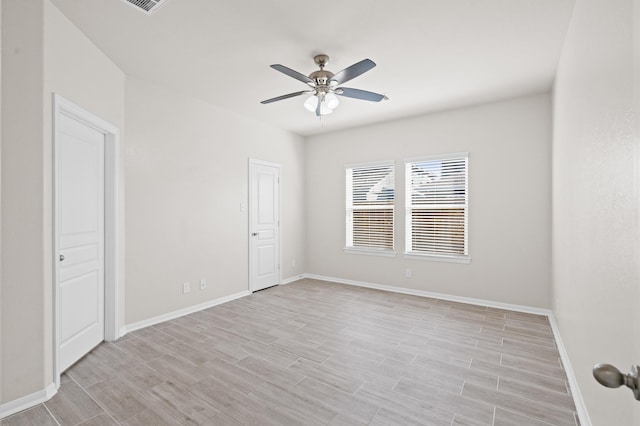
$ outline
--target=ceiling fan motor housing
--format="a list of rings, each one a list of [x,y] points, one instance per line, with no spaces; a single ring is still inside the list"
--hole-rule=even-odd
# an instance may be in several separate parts
[[[324,86],[324,87],[328,88],[331,79],[334,75],[333,73],[327,70],[322,69],[317,71],[312,72],[308,77],[315,82],[316,87]]]
[[[329,91],[329,87],[331,82],[331,78],[335,75],[330,71],[323,69],[329,61],[329,56],[324,54],[321,54],[314,56],[314,61],[321,69],[310,73],[309,78],[314,81],[317,93],[325,93]]]

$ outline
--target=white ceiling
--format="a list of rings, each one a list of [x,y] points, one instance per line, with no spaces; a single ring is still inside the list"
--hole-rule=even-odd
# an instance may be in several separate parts
[[[304,135],[310,135],[407,116],[550,90],[575,0],[344,0],[340,2],[315,3],[297,0],[253,0],[231,1],[201,0],[169,0],[151,17],[118,0],[51,0],[54,4],[127,74],[155,82],[249,117]],[[372,59],[378,67],[349,82],[347,86],[386,94],[391,100],[375,103],[343,97],[334,113],[321,119],[303,108],[304,96],[265,105],[259,104],[261,100],[306,89],[306,85],[270,68],[270,64],[279,63],[307,75],[317,69],[312,56],[324,52],[332,58],[326,69],[337,72],[364,58]]]

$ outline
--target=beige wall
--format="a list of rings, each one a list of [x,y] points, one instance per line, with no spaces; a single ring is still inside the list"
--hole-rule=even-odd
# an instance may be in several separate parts
[[[42,390],[53,381],[52,358],[52,158],[51,99],[54,91],[122,129],[124,121],[124,74],[94,46],[48,1],[3,0],[3,105],[3,125],[2,204],[2,338],[2,403]]]
[[[44,1],[2,0],[2,113],[2,217],[1,277],[2,291],[2,391],[3,403],[42,389],[46,386],[44,353],[45,335],[44,264],[43,205],[44,201],[43,138],[43,33]]]
[[[638,308],[640,301],[639,157],[638,124],[638,55],[640,44],[634,44],[638,39],[639,14],[634,14],[633,0],[579,0],[576,4],[571,26],[568,32],[554,87],[553,208],[553,309],[593,425],[640,425],[640,405],[626,389],[611,390],[600,386],[591,376],[591,367],[597,363],[611,363],[628,372],[632,364],[640,364],[640,316]]]
[[[2,225],[1,227],[2,219],[2,199],[1,195],[2,191],[2,115],[1,101],[2,97],[2,83],[1,85],[2,77],[2,33],[2,8],[0,4],[0,377],[2,376],[3,366],[3,355],[2,346],[3,342],[2,333],[2,280],[2,242]],[[0,379],[0,404],[3,400],[2,382]]]
[[[51,220],[52,214],[52,139],[52,94],[57,94],[87,110],[120,129],[121,135],[124,134],[124,73],[98,49],[53,5],[46,0],[45,7],[44,62],[45,66],[44,81],[44,159],[43,163],[45,180],[44,215],[45,259],[53,258],[51,237],[53,233]],[[118,213],[120,235],[124,235],[124,157],[123,148],[117,161],[119,186]],[[45,321],[52,317],[51,289],[52,263],[45,261]],[[120,288],[119,295],[124,295],[124,240],[120,239],[118,249],[120,269],[117,284]],[[52,337],[47,327],[45,351],[47,361],[51,357]],[[124,313],[120,310],[119,326],[124,326]],[[47,377],[54,372],[49,370]],[[120,142],[124,147],[124,138]]]
[[[343,131],[309,138],[307,149],[307,238],[308,272],[338,278],[542,308],[550,308],[550,156],[551,142],[550,99],[548,95],[538,95]],[[469,151],[470,247],[471,264],[462,264],[404,259],[404,172],[403,159],[407,158]],[[395,258],[348,254],[343,251],[345,243],[345,197],[344,164],[394,159],[396,163],[396,208],[395,243],[397,254]],[[412,268],[412,278],[405,278],[405,268]]]
[[[197,100],[148,83],[136,78],[126,77],[126,170],[127,182],[126,205],[126,323],[130,324],[200,303],[248,290],[248,215],[239,206],[248,202],[248,158],[253,158],[281,164],[283,278],[287,279],[305,271],[304,182],[304,145],[302,137],[256,122]],[[191,293],[182,295],[182,282],[191,282]],[[209,287],[202,291],[198,288],[199,279],[206,279]],[[295,257],[297,266],[294,270],[291,264]]]

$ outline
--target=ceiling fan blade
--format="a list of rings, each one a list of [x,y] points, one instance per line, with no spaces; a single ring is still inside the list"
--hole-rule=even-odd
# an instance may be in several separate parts
[[[364,100],[376,102],[379,102],[383,100],[388,100],[387,96],[380,94],[368,91],[357,89],[342,87],[335,89],[334,93],[337,95]]]
[[[368,59],[363,60],[354,64],[339,72],[334,75],[331,79],[331,81],[334,81],[340,84],[344,83],[370,70],[376,66],[376,65],[372,60]]]
[[[303,74],[289,68],[280,64],[274,64],[270,67],[300,81],[307,84],[313,84],[313,80]]]
[[[272,98],[267,100],[261,101],[261,104],[266,104],[286,99],[302,95],[306,93],[310,93],[312,91],[306,90],[305,91],[301,91],[287,94]]]

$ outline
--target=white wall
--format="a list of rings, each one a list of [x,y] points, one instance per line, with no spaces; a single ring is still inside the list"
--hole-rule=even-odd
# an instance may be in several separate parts
[[[2,94],[3,111],[2,216],[2,402],[10,401],[42,390],[53,382],[52,357],[52,168],[51,95],[56,92],[118,126],[123,126],[124,112],[124,74],[81,33],[47,0],[30,1],[2,0],[3,29]]]
[[[197,100],[128,76],[126,82],[126,167],[127,183],[126,206],[126,322],[130,324],[200,303],[248,290],[248,211],[241,211],[240,205],[248,203],[248,161],[249,157],[281,164],[283,279],[305,272],[304,181],[304,142],[302,138],[274,127],[259,123]],[[191,282],[191,293],[182,295],[182,282]],[[208,281],[208,289],[200,291],[197,283],[203,278]],[[291,266],[294,257],[297,264],[296,270]]]
[[[610,390],[599,385],[592,377],[591,368],[596,363],[611,363],[628,373],[632,364],[640,364],[640,253],[639,198],[638,83],[640,72],[638,65],[638,29],[640,23],[636,1],[635,15],[633,0],[578,0],[576,4],[571,26],[568,32],[554,87],[553,206],[553,309],[593,425],[640,425],[640,405],[627,389]]]
[[[307,237],[308,273],[379,284],[542,308],[550,307],[550,182],[551,116],[549,95],[539,95],[396,121],[309,138],[307,148]],[[469,151],[469,237],[471,264],[459,264],[421,260],[404,259],[404,168],[402,160],[407,158]],[[396,188],[395,243],[397,254],[395,258],[347,254],[343,250],[345,243],[345,199],[344,164],[394,159],[396,163]],[[412,278],[405,278],[405,268],[412,268]]]

